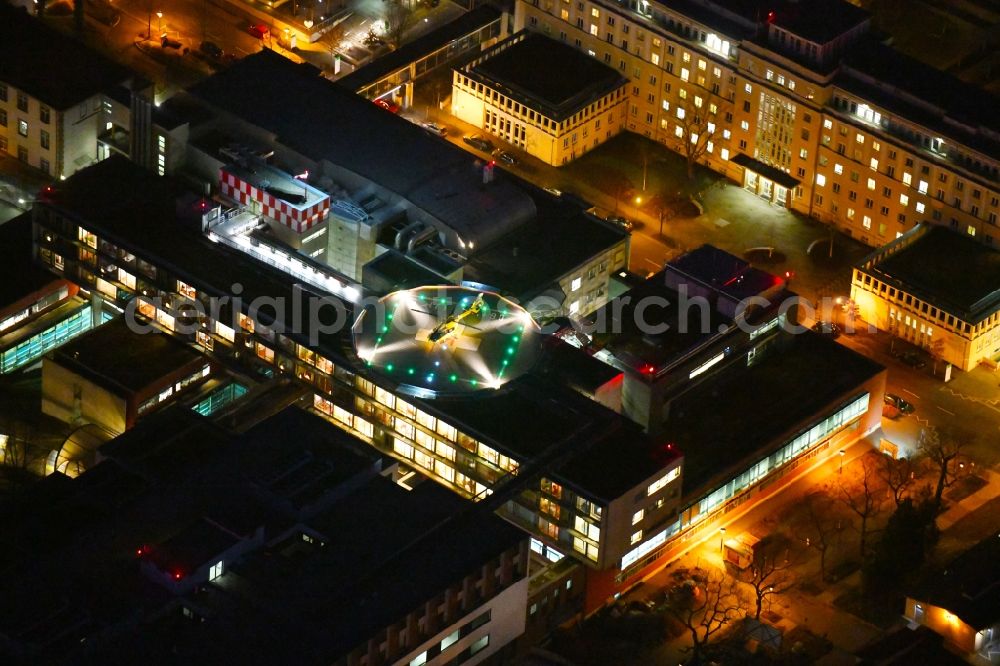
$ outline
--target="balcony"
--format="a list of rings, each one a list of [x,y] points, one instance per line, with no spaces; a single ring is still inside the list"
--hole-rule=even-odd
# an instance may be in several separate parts
[[[129,158],[130,153],[130,135],[129,131],[113,124],[110,128],[105,130],[98,135],[98,143],[108,148],[110,152],[115,152]]]

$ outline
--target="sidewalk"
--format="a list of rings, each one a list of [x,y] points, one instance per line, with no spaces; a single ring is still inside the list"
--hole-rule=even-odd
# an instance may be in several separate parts
[[[979,470],[977,474],[981,477],[985,477],[987,484],[963,500],[954,503],[938,516],[937,523],[941,531],[947,530],[960,520],[978,509],[988,502],[1000,496],[1000,474],[988,468]]]

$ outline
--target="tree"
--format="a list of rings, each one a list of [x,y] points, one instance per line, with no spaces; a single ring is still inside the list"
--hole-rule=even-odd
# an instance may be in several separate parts
[[[877,470],[879,478],[885,483],[891,493],[896,507],[898,508],[908,495],[908,491],[914,482],[915,476],[914,464],[907,458],[896,459],[888,455],[883,455]]]
[[[859,532],[860,537],[859,550],[861,558],[864,559],[867,553],[867,540],[870,533],[870,522],[881,511],[882,499],[876,488],[877,476],[875,472],[876,466],[867,455],[861,458],[862,466],[862,478],[860,484],[852,488],[848,488],[841,480],[838,485],[841,501],[860,519]]]
[[[331,54],[331,67],[335,64],[336,57],[340,50],[341,45],[345,36],[345,30],[343,22],[338,22],[329,28],[322,36],[320,41],[325,50]]]
[[[694,165],[707,153],[708,145],[714,135],[717,123],[717,117],[721,100],[714,94],[707,95],[707,99],[702,98],[698,93],[705,92],[697,89],[691,93],[694,97],[694,108],[684,108],[678,105],[675,115],[677,126],[681,128],[681,135],[677,137],[680,144],[680,150],[686,160],[687,174],[689,181],[694,179]],[[679,112],[683,117],[676,116]]]
[[[753,589],[755,596],[755,620],[760,620],[764,601],[773,595],[782,593],[788,590],[795,581],[790,571],[791,562],[789,559],[790,543],[784,535],[777,533],[763,538],[755,545],[751,564],[741,577]]]
[[[936,512],[940,512],[944,490],[957,479],[956,464],[964,444],[959,438],[953,435],[942,438],[933,426],[922,430],[919,437],[917,447],[919,454],[932,464],[938,475],[932,502]]]
[[[672,590],[668,596],[667,613],[681,623],[689,632],[692,642],[692,664],[701,664],[708,645],[713,636],[740,616],[741,608],[735,580],[727,579],[723,574],[710,574],[702,584],[690,581]]]
[[[387,0],[384,18],[384,33],[387,43],[392,50],[398,49],[402,42],[404,34],[411,24],[413,19],[413,10],[402,2],[402,0]]]
[[[807,529],[809,534],[808,541],[809,545],[819,551],[821,580],[826,581],[826,558],[830,548],[842,530],[842,520],[833,516],[834,502],[833,498],[825,492],[817,492],[806,496],[804,504],[806,511]]]
[[[869,561],[865,565],[864,571],[865,585],[869,591],[886,592],[898,589],[918,572],[930,549],[937,540],[938,532],[934,521],[936,513],[933,501],[928,499],[918,502],[906,497],[899,505],[890,517]]]

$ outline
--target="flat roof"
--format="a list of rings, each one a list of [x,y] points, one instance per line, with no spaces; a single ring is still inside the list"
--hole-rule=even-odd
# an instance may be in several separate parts
[[[574,389],[590,394],[605,385],[622,376],[622,371],[594,357],[583,350],[570,344],[555,336],[549,335],[544,338],[542,356],[539,362],[539,370],[553,374]]]
[[[937,225],[922,224],[865,258],[856,266],[863,272],[897,287],[972,324],[978,323],[1000,309],[1000,252],[965,235]]]
[[[668,262],[667,269],[699,281],[720,293],[737,300],[745,299],[759,294],[782,284],[782,280],[775,275],[754,267],[749,262],[718,248],[705,244]]]
[[[730,160],[739,166],[741,166],[757,174],[787,188],[792,188],[798,185],[800,181],[786,172],[776,167],[769,165],[743,153],[739,153]]]
[[[411,64],[456,40],[479,30],[491,23],[500,19],[502,15],[500,11],[490,5],[480,5],[453,20],[378,58],[337,80],[336,84],[356,92],[390,74]]]
[[[990,626],[1000,619],[1000,534],[994,533],[951,561],[942,569],[928,574],[909,596],[919,601],[924,601],[946,609],[977,630]]]
[[[1000,99],[995,95],[873,40],[866,40],[851,48],[845,59],[846,66],[833,79],[834,84],[856,94],[906,118],[940,132],[943,137],[957,137],[962,143],[991,155],[1000,150],[1000,142],[995,137],[995,133],[1000,131],[1000,116],[995,111],[1000,105]],[[993,136],[980,128],[992,129]],[[927,105],[942,109],[943,114]],[[861,77],[872,77],[870,82]]]
[[[870,19],[869,12],[844,0],[784,0],[770,3],[761,3],[766,11],[774,11],[773,24],[814,43],[824,44]]]
[[[521,32],[494,46],[481,57],[464,68],[467,73],[477,75],[495,87],[555,120],[560,121],[570,117],[589,104],[626,84],[627,80],[619,71],[571,46],[534,32]]]
[[[134,75],[131,71],[115,63],[71,37],[28,15],[25,10],[3,3],[0,7],[0,81],[25,92],[56,110],[66,110],[98,93],[108,90]]]
[[[423,286],[440,284],[444,281],[443,276],[432,271],[395,249],[390,249],[365,264],[362,270],[362,282],[366,289],[372,289],[380,293]]]
[[[156,330],[143,333],[133,331],[124,317],[119,317],[68,342],[52,352],[52,357],[58,364],[91,380],[118,394],[131,394],[153,385],[172,373],[201,361],[207,364],[209,360],[188,346],[170,336]]]
[[[468,260],[462,277],[466,280],[497,287],[525,303],[555,284],[557,280],[601,253],[624,241],[628,235],[623,229],[584,213],[580,208],[568,202],[554,201],[546,195],[537,195],[538,213],[536,218],[505,235],[488,247],[476,251]],[[608,270],[619,267],[609,265]]]
[[[700,347],[719,334],[720,330],[729,326],[733,321],[713,307],[682,307],[682,298],[678,292],[664,284],[665,278],[662,271],[620,296],[620,302],[612,301],[590,316],[591,321],[599,322],[603,320],[602,331],[595,332],[594,339],[595,345],[604,347],[624,364],[637,371],[646,370],[646,365],[658,370],[671,364],[690,351]],[[652,326],[668,326],[663,332],[648,332]],[[707,311],[707,327],[702,328],[702,311]]]
[[[160,177],[120,156],[114,155],[55,184],[40,200],[76,220],[83,226],[171,272],[179,279],[213,296],[229,295],[237,284],[243,287],[242,298],[246,305],[259,296],[278,298],[291,304],[295,288],[303,288],[303,300],[316,290],[302,284],[293,277],[228,247],[210,240],[200,231],[201,201],[172,179]],[[346,325],[344,333],[319,336],[319,349],[341,360],[351,352],[349,331]],[[351,304],[329,295],[351,314]],[[178,209],[178,200],[189,198],[190,206]],[[289,319],[285,329],[292,332],[294,327]],[[262,308],[261,317],[269,314],[269,308]]]
[[[769,454],[794,437],[818,415],[835,409],[860,394],[859,386],[884,370],[882,366],[839,344],[810,331],[786,335],[762,356],[758,354],[753,365],[746,367],[744,355],[730,360],[731,366],[674,399],[665,426],[666,436],[679,447],[684,457],[683,484],[685,497],[696,499],[752,462]]]
[[[517,183],[500,169],[488,187],[483,187],[482,160],[340,86],[321,77],[316,67],[295,63],[269,49],[262,49],[193,86],[188,92],[208,104],[273,134],[277,142],[317,162],[328,161],[395,193],[454,231],[460,238],[481,248],[536,214],[533,201]],[[287,112],[294,105],[295,113]]]
[[[35,262],[33,254],[32,227],[32,214],[28,211],[0,225],[0,260],[4,268],[4,279],[0,281],[0,311],[60,279],[42,268]]]

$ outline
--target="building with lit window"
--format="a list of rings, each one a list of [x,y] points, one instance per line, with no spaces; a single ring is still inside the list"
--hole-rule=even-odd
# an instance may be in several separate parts
[[[954,559],[942,570],[929,573],[923,582],[906,595],[903,617],[908,621],[910,629],[928,628],[943,638],[946,649],[973,664],[996,664],[1000,659],[1000,568],[1000,540],[995,533]]]
[[[68,343],[45,358],[42,369],[42,412],[71,424],[91,423],[117,435],[134,426],[137,420],[174,401],[206,381],[211,373],[211,365],[208,359],[172,337],[152,329],[143,332],[132,330],[123,317],[119,318]]]
[[[115,152],[130,156],[141,164],[149,164],[149,137],[152,102],[150,84],[129,71],[23,11],[4,4],[0,9],[0,61],[5,63],[0,82],[0,151],[55,178],[65,177]]]
[[[537,33],[522,31],[492,47],[482,55],[454,71],[451,111],[456,117],[508,142],[551,165],[562,165],[609,140],[624,128],[626,116],[626,79],[616,70],[581,53],[577,50]]]
[[[84,332],[106,321],[113,315],[114,311],[101,311],[99,299],[93,300],[80,295],[77,285],[48,271],[40,271],[38,263],[28,259],[32,253],[32,223],[30,214],[24,214],[0,226],[0,258],[8,274],[0,286],[0,374],[8,374],[38,362],[44,354]]]
[[[756,194],[830,224],[869,245],[880,246],[924,221],[947,225],[991,244],[1000,240],[997,224],[1000,213],[1000,127],[994,110],[1000,102],[984,92],[893,51],[870,35],[870,18],[863,10],[842,0],[725,3],[717,0],[687,3],[520,0],[516,4],[514,30],[529,29],[566,43],[620,71],[628,80],[626,129],[646,136],[734,180]]]
[[[223,224],[220,240],[259,254],[261,259],[284,268],[297,264],[345,284],[401,286],[392,275],[438,275],[429,283],[476,281],[527,302],[540,295],[556,313],[587,312],[606,303],[610,273],[628,264],[628,234],[500,169],[496,170],[412,123],[319,76],[315,68],[297,64],[266,49],[201,82],[165,103],[158,111],[171,120],[165,141],[167,171],[221,196],[222,215],[208,224]],[[292,92],[312,101],[296,114],[288,114],[283,101]],[[554,245],[549,239],[556,229],[578,229]],[[306,199],[301,216],[288,198],[298,192]],[[264,181],[287,195],[268,193]],[[353,131],[328,131],[329,127],[351,127]],[[311,207],[314,193],[321,208]]]
[[[756,495],[762,487],[816,463],[878,427],[884,369],[817,335],[783,333],[785,283],[708,246],[680,258],[631,294],[677,298],[683,283],[692,295],[704,297],[710,328],[665,332],[654,345],[640,344],[634,327],[622,327],[621,338],[598,339],[592,356],[538,330],[529,313],[476,283],[410,289],[362,303],[363,292],[338,282],[304,281],[297,272],[220,241],[212,226],[201,226],[215,206],[179,192],[172,180],[158,178],[121,159],[109,159],[55,186],[34,209],[38,258],[44,250],[67,257],[59,273],[156,326],[196,345],[221,364],[237,364],[258,377],[294,377],[307,392],[313,411],[400,464],[402,484],[426,477],[521,527],[537,540],[539,560],[557,564],[568,555],[589,569],[585,603],[591,608],[663,562],[673,545]],[[342,328],[322,329],[316,337],[294,323],[296,298],[303,312],[313,294],[342,309]],[[749,296],[762,297],[770,305],[743,313],[738,305]],[[671,309],[651,314],[673,324]],[[212,308],[213,297],[228,297],[222,308]],[[250,308],[261,297],[272,305]],[[756,422],[750,436],[741,423]]]
[[[0,560],[11,574],[0,585],[0,594],[8,602],[0,614],[0,656],[11,665],[43,661],[124,663],[166,653],[190,663],[299,664],[318,663],[352,666],[383,664],[472,664],[511,658],[527,614],[529,542],[523,532],[430,482],[408,491],[393,483],[382,457],[340,429],[296,407],[278,409],[267,400],[245,406],[240,421],[254,426],[233,433],[179,405],[164,409],[101,448],[101,463],[74,479],[56,473],[35,488],[40,506],[9,507]],[[59,537],[41,544],[30,536],[40,529]],[[114,511],[78,511],[81,506],[100,506],[112,501]],[[64,612],[84,622],[66,622]]]
[[[1000,251],[985,246],[958,232],[928,225],[920,225],[863,259],[853,270],[851,297],[861,318],[877,327],[930,352],[934,356],[963,370],[972,370],[979,362],[994,363],[1000,356]]]

